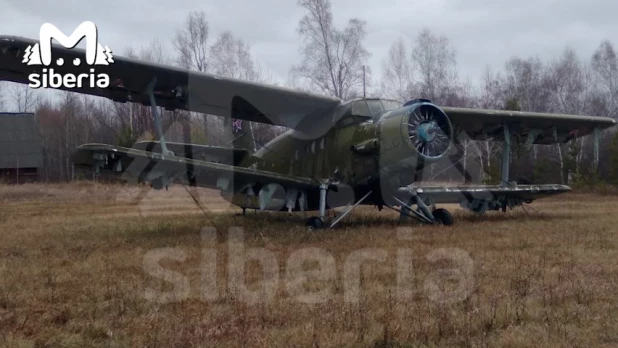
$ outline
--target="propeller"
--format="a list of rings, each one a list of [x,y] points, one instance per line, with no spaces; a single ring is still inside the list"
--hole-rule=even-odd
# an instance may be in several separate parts
[[[419,103],[410,114],[407,125],[408,129],[408,136],[412,145],[421,156],[430,159],[435,159],[444,155],[449,149],[453,134],[451,123],[446,114],[433,104],[427,103]]]

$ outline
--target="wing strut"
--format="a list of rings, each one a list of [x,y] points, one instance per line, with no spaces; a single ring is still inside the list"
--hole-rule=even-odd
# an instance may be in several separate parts
[[[423,200],[415,189],[408,187],[403,187],[398,189],[397,194],[394,198],[395,201],[400,204],[401,210],[388,206],[392,209],[400,213],[400,221],[404,221],[406,217],[411,217],[421,222],[429,224],[433,224],[436,220],[430,208]],[[412,205],[416,204],[418,209],[413,211]]]
[[[503,186],[508,185],[509,181],[510,160],[511,140],[510,130],[508,124],[505,123],[503,127],[504,131],[504,138],[502,154],[501,173],[501,185]]]
[[[347,209],[334,220],[329,227],[329,228],[333,228],[336,224],[346,216],[356,207],[364,201],[373,191],[371,189],[366,195],[361,198],[361,199],[351,206],[348,206]]]
[[[161,147],[161,151],[164,156],[173,156],[174,154],[168,150],[162,128],[162,122],[160,113],[157,107],[156,102],[154,95],[154,89],[156,85],[157,81],[157,77],[154,77],[148,85],[145,91],[149,98],[151,107],[151,110],[154,120],[155,131],[159,142]]]

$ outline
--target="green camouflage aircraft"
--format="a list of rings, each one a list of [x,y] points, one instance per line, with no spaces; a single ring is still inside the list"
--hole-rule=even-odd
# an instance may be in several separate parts
[[[588,134],[595,134],[595,154],[598,162],[599,131],[617,124],[614,119],[603,117],[439,107],[424,99],[411,100],[403,104],[392,100],[363,98],[346,101],[331,97],[222,77],[115,56],[113,64],[95,67],[97,72],[109,75],[110,85],[106,88],[83,86],[66,90],[109,98],[117,102],[133,102],[151,106],[158,141],[137,143],[131,148],[102,144],[84,144],[73,153],[73,164],[117,173],[125,178],[148,182],[156,189],[165,188],[173,182],[218,189],[224,198],[242,208],[278,211],[318,211],[318,215],[308,219],[307,225],[313,228],[333,227],[358,204],[388,207],[400,212],[402,219],[410,217],[427,224],[453,224],[453,217],[447,210],[436,208],[435,204],[454,203],[478,213],[515,207],[545,196],[569,191],[570,187],[562,185],[519,185],[509,181],[509,158],[511,141],[526,145],[563,143]],[[502,184],[493,186],[477,185],[445,187],[419,185],[420,176],[427,165],[446,156],[458,155],[457,139],[463,134],[472,140],[502,141],[504,145],[502,156]],[[171,110],[185,110],[225,117],[233,138],[230,147],[165,142],[158,106]],[[43,72],[42,67],[23,63],[22,58],[37,41],[20,37],[0,36],[0,79],[28,84],[30,74]],[[251,130],[251,122],[282,126],[290,129],[258,149]],[[52,45],[52,56],[70,62],[85,55],[83,50]],[[50,66],[58,74],[92,74],[92,66],[65,64]],[[346,207],[337,218],[326,222],[326,209]]]

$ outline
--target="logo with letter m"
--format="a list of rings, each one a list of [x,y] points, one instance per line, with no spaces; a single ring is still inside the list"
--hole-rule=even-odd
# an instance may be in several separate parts
[[[86,63],[89,65],[108,65],[113,62],[113,57],[109,48],[98,43],[98,32],[95,24],[89,20],[82,23],[68,36],[63,33],[55,26],[49,23],[43,24],[40,29],[40,43],[30,46],[26,48],[22,62],[28,65],[42,65],[47,66],[51,65],[52,59],[52,50],[51,43],[53,38],[66,48],[73,49],[84,37],[86,40]],[[78,66],[82,63],[78,57],[73,62],[74,66]],[[60,66],[64,64],[63,58],[58,58],[56,64]]]

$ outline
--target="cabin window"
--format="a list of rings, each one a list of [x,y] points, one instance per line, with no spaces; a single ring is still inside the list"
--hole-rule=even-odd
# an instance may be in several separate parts
[[[311,152],[314,153],[315,153],[315,141],[313,141],[311,145]]]
[[[320,149],[324,150],[325,146],[325,138],[322,138],[320,144]]]

